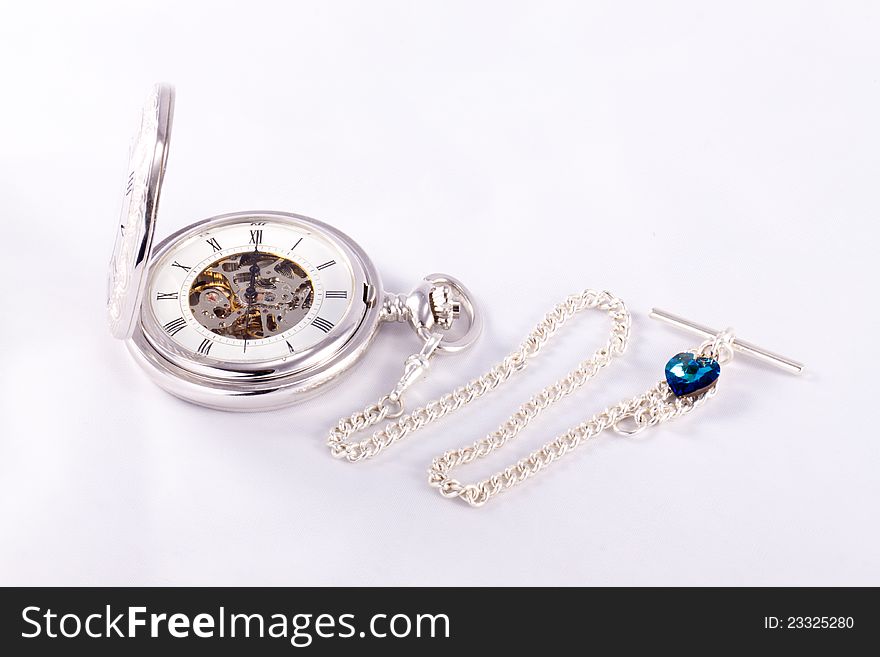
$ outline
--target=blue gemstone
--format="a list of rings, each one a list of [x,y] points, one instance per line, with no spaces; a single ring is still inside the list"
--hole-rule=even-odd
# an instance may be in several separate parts
[[[718,378],[720,374],[720,365],[715,359],[704,357],[695,357],[694,353],[684,352],[676,355],[669,360],[665,368],[666,381],[674,394],[679,397],[691,394],[704,389],[713,384]]]

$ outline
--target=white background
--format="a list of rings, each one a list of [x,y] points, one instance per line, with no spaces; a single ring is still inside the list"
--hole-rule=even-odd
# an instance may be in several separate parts
[[[0,324],[0,584],[39,584],[496,584],[880,584],[878,513],[880,450],[876,425],[877,222],[880,217],[880,17],[875,3],[744,2],[728,3],[376,2],[152,2],[128,3],[4,3],[0,28],[0,211],[2,215],[2,320]],[[210,214],[249,209],[284,209],[324,219],[350,234],[374,257],[389,290],[406,291],[431,270],[461,277],[477,294],[488,317],[484,338],[467,356],[438,358],[431,377],[408,399],[412,406],[481,373],[516,345],[553,303],[584,287],[606,288],[625,299],[635,318],[629,354],[490,459],[460,472],[465,481],[496,471],[563,430],[660,379],[667,357],[699,341],[646,318],[655,305],[718,327],[734,325],[743,337],[806,362],[809,371],[801,379],[741,357],[724,370],[718,397],[690,416],[629,439],[603,435],[526,484],[478,509],[441,498],[425,481],[431,457],[485,435],[537,388],[555,379],[605,339],[608,318],[593,312],[562,334],[522,377],[365,465],[331,460],[323,441],[331,424],[391,387],[417,340],[404,325],[386,326],[363,366],[319,400],[273,413],[237,415],[205,410],[172,398],[151,384],[105,327],[104,288],[131,136],[146,90],[159,79],[177,84],[177,110],[157,238]]]

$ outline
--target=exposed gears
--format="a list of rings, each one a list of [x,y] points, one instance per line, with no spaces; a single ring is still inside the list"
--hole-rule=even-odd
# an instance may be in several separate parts
[[[250,251],[225,257],[211,264],[195,277],[189,293],[189,304],[194,316],[199,323],[216,334],[241,339],[260,339],[284,332],[294,326],[307,315],[313,301],[314,286],[307,273],[295,262],[276,255],[257,251]]]

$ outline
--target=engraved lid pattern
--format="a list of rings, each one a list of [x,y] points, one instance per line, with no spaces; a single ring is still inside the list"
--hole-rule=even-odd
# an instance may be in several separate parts
[[[124,339],[131,336],[141,299],[144,279],[155,222],[156,204],[163,174],[166,142],[170,130],[173,90],[169,86],[157,85],[148,98],[142,113],[139,128],[131,144],[128,171],[114,249],[110,264],[107,297],[108,319],[113,336]],[[160,125],[164,105],[167,125]]]

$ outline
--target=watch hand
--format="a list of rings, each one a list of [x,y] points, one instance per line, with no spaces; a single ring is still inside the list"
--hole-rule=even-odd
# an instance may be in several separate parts
[[[249,287],[245,291],[245,296],[247,303],[245,314],[245,339],[244,351],[246,351],[249,334],[250,315],[252,306],[256,300],[257,296],[257,291],[255,286],[256,282],[256,276],[260,269],[255,258],[249,269],[250,275]],[[254,254],[258,253],[256,244]]]
[[[248,328],[249,321],[250,315],[251,304],[249,302],[245,308],[244,317],[244,344],[243,351],[246,352],[249,337]]]

